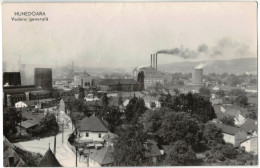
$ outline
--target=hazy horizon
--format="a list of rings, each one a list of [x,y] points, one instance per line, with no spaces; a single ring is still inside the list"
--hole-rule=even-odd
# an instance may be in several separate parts
[[[6,64],[7,69],[17,69],[18,58],[21,57],[21,64],[35,64],[54,67],[70,65],[73,60],[75,66],[93,68],[117,68],[130,69],[137,66],[150,64],[150,55],[159,51],[162,53],[158,55],[158,64],[165,64],[173,62],[196,61],[222,60],[242,58],[257,57],[257,30],[256,13],[257,7],[255,2],[153,2],[145,3],[63,3],[61,4],[53,3],[3,4],[3,60]],[[15,12],[22,12],[24,11],[44,11],[49,20],[46,22],[15,22],[11,20]],[[175,52],[175,55],[163,54],[168,52],[169,53]]]

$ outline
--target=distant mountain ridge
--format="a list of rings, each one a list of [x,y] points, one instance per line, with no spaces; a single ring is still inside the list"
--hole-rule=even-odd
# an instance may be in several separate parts
[[[178,62],[158,65],[158,70],[162,71],[166,71],[174,73],[177,72],[189,73],[192,72],[193,68],[201,63],[206,64],[202,70],[206,73],[222,73],[226,72],[230,73],[239,74],[248,72],[251,73],[257,73],[257,58],[239,58],[241,59],[223,60],[203,61],[193,62],[189,61],[185,62]]]

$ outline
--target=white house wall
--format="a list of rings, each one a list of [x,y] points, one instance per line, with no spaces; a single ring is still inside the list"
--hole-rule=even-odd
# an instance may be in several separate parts
[[[83,131],[81,132],[80,133],[79,141],[96,141],[101,142],[105,141],[101,138],[99,138],[99,135],[100,133],[102,138],[107,132],[89,132]],[[86,138],[86,133],[89,133],[89,136],[87,137]]]
[[[233,135],[228,134],[224,133],[223,132],[224,137],[223,138],[226,143],[230,143],[234,145],[235,145],[235,136]]]

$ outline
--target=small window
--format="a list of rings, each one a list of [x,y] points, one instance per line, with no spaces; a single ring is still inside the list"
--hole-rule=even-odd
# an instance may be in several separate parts
[[[98,137],[101,138],[101,133],[99,133]]]
[[[89,133],[86,133],[86,137],[89,137]]]

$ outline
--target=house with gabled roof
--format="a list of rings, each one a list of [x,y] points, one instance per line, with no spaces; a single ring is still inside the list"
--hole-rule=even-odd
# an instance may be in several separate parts
[[[28,167],[27,163],[26,163],[16,151],[16,147],[11,143],[9,141],[4,135],[3,138],[3,166],[6,167]]]
[[[242,124],[240,128],[247,132],[249,136],[257,136],[258,132],[257,134],[258,130],[258,124],[257,120],[249,119],[247,119],[243,125]]]
[[[104,141],[102,138],[105,134],[109,132],[109,130],[106,125],[102,120],[95,116],[90,116],[92,117],[84,117],[81,121],[80,119],[78,126],[77,124],[78,138],[77,136],[78,142],[102,142]]]
[[[214,123],[217,127],[221,129],[223,134],[223,138],[226,143],[230,143],[231,144],[235,147],[239,146],[241,142],[245,141],[247,138],[247,133],[243,130],[239,128],[223,124],[219,123]]]
[[[241,142],[240,147],[244,148],[245,151],[254,154],[252,155],[257,155],[258,153],[258,137],[256,136],[252,137],[249,137],[251,138],[244,140],[246,141]]]
[[[55,156],[52,152],[50,148],[49,148],[42,159],[41,160],[38,166],[39,167],[62,167],[58,161]]]
[[[90,153],[89,160],[89,167],[105,167],[112,166],[114,162],[114,148],[110,146],[107,146],[103,148],[94,152],[91,155]]]

